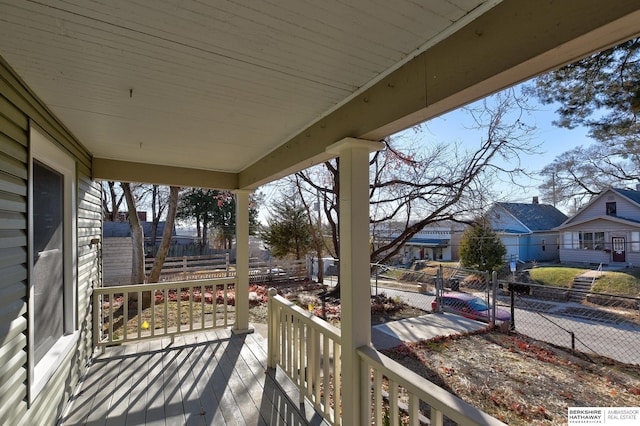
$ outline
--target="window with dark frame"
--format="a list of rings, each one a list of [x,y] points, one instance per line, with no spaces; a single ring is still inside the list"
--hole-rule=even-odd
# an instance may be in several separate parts
[[[34,233],[32,278],[34,282],[35,339],[35,360],[36,364],[51,349],[59,338],[64,335],[64,271],[63,260],[64,256],[63,197],[63,175],[39,162],[33,160],[33,219]]]
[[[616,216],[617,214],[617,209],[616,202],[607,202],[606,205],[606,215],[611,216]]]

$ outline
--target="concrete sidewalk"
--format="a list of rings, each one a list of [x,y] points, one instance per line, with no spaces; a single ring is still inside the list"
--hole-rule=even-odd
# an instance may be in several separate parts
[[[487,324],[477,321],[465,318],[458,315],[447,313],[440,314],[430,314],[408,319],[400,320],[378,325],[372,327],[372,342],[375,348],[379,350],[394,347],[404,342],[414,342],[439,336],[447,336],[455,334],[462,334],[479,330],[487,327]]]

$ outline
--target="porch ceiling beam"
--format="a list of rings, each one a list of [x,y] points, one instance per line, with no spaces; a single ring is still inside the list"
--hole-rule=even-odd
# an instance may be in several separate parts
[[[233,173],[226,173],[206,170],[131,162],[100,158],[93,158],[92,165],[93,179],[155,184],[188,187],[198,187],[227,190],[233,190],[238,188],[238,175]]]
[[[241,188],[252,188],[328,159],[325,148],[346,137],[376,140],[525,80],[531,77],[632,37],[639,33],[640,3],[635,0],[610,0],[604,8],[601,0],[533,2],[529,0],[505,0],[454,34],[418,56],[333,112],[296,135],[275,150],[240,173],[238,182]]]

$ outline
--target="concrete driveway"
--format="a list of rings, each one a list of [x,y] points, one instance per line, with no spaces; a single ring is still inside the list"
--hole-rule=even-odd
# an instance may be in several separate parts
[[[379,350],[393,347],[405,342],[414,342],[439,336],[447,336],[457,334],[463,334],[479,330],[487,327],[487,324],[448,313],[438,313],[436,314],[429,314],[417,317],[395,321],[384,324],[377,325],[372,327],[372,342],[375,348]]]

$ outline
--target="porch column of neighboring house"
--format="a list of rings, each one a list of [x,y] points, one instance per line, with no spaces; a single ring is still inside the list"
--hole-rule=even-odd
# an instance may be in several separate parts
[[[236,317],[235,324],[232,331],[236,334],[251,332],[254,330],[249,329],[249,196],[252,191],[246,190],[234,190],[236,205],[236,281],[235,296]]]
[[[384,148],[383,143],[347,138],[329,147],[327,151],[339,157],[339,215],[341,308],[342,374],[343,385],[342,394],[342,425],[362,425],[360,408],[362,398],[361,391],[361,375],[359,358],[355,349],[364,345],[370,345],[371,337],[370,294],[369,209],[369,153]]]

